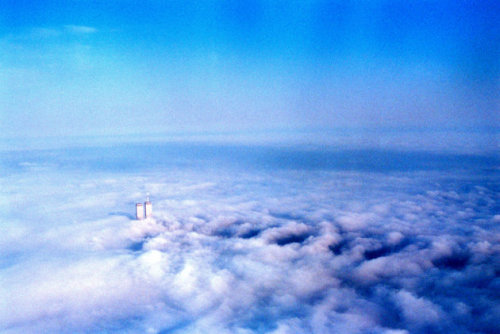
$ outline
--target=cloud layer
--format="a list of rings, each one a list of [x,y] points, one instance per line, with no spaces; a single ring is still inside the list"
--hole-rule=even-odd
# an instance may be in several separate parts
[[[363,168],[354,169],[288,168],[263,168],[221,165],[193,168],[193,157],[177,158],[175,164],[131,171],[119,171],[93,166],[73,167],[76,157],[67,152],[58,152],[53,164],[41,164],[31,153],[24,156],[18,171],[2,177],[0,267],[0,330],[4,333],[48,332],[75,333],[115,332],[142,333],[369,333],[497,332],[500,315],[499,298],[500,243],[497,170],[478,168],[475,174],[458,169],[367,170]],[[143,221],[131,220],[135,201],[141,201],[146,192],[151,192],[155,218]]]

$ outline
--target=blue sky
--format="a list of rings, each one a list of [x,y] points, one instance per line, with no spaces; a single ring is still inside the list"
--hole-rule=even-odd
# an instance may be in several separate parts
[[[1,1],[0,8],[0,130],[3,137],[84,136],[153,133],[180,133],[278,131],[333,129],[467,129],[479,132],[498,125],[500,61],[500,24],[496,20],[500,14],[500,5],[495,1],[421,1],[409,3],[402,1],[204,1],[96,1]]]

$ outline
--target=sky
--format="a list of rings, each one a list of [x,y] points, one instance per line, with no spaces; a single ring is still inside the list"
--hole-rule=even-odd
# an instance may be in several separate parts
[[[301,138],[303,133],[344,129],[377,133],[375,137],[387,130],[410,131],[458,131],[466,143],[469,133],[498,133],[500,62],[500,6],[497,1],[419,1],[411,2],[391,0],[357,1],[138,1],[126,0],[94,1],[86,0],[52,1],[7,0],[0,3],[0,130],[3,138],[15,139],[47,137],[159,134],[239,134],[265,132],[270,139],[278,132]],[[498,139],[490,137],[485,140],[490,144]],[[434,134],[425,136],[432,143]]]

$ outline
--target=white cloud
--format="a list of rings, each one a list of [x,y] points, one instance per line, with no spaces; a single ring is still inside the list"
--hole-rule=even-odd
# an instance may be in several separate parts
[[[322,171],[250,170],[178,168],[151,170],[140,174],[94,170],[90,172],[61,168],[55,163],[41,170],[24,169],[14,176],[0,176],[4,192],[0,201],[3,207],[24,208],[2,211],[0,250],[0,331],[8,333],[60,332],[203,333],[321,333],[338,332],[361,333],[397,333],[420,332],[427,328],[449,332],[492,331],[499,326],[492,320],[498,312],[491,294],[495,286],[494,269],[500,259],[499,232],[491,222],[495,183],[486,183],[459,173],[453,174],[454,183],[449,183],[450,173],[416,172],[410,174]],[[154,219],[139,221],[130,220],[134,206],[149,190],[154,204]],[[466,218],[458,213],[465,206],[474,212]],[[483,184],[482,188],[472,187],[477,183]]]
[[[88,26],[74,25],[65,25],[64,27],[66,31],[67,31],[74,34],[92,34],[97,32],[98,31],[96,28]]]
[[[404,290],[400,290],[396,295],[396,303],[402,310],[403,315],[407,321],[423,325],[427,325],[441,321],[442,316],[441,315],[442,312],[439,307],[438,307],[428,300],[424,298],[415,296],[409,292]]]

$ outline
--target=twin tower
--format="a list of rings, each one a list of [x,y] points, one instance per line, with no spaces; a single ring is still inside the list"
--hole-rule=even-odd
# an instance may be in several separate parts
[[[142,220],[146,218],[148,218],[152,216],[152,204],[149,199],[149,195],[145,203],[144,201],[144,205],[141,203],[137,203],[136,206],[136,219],[138,220]]]

